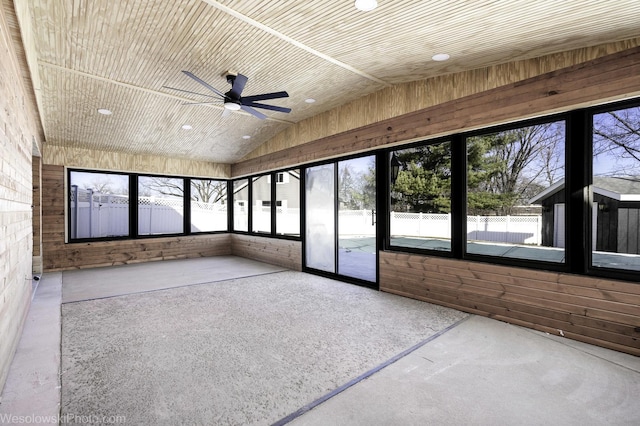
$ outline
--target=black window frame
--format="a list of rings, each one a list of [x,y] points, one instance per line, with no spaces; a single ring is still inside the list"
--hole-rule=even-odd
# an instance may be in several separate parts
[[[189,195],[187,200],[189,205],[188,209],[189,215],[189,224],[188,228],[189,232],[189,235],[195,235],[215,233],[224,233],[228,232],[229,228],[229,223],[228,219],[229,215],[229,190],[228,179],[204,178],[190,177],[186,178],[188,186]],[[227,211],[226,229],[222,230],[210,231],[191,231],[192,224],[191,205],[191,192],[192,182],[193,180],[208,181],[214,181],[223,183],[225,186],[225,203]]]
[[[584,237],[583,241],[585,254],[583,258],[584,264],[582,268],[585,272],[585,274],[599,277],[616,279],[628,281],[640,281],[640,272],[634,270],[619,268],[608,268],[604,266],[593,266],[592,257],[593,252],[592,247],[592,216],[591,209],[593,205],[594,198],[593,191],[593,142],[594,116],[600,114],[608,112],[632,108],[640,108],[640,98],[635,98],[622,101],[604,104],[580,110],[584,121],[582,128],[585,134],[584,155],[585,167],[583,179],[586,187],[583,206],[584,210],[583,214],[584,229],[582,230]]]
[[[565,173],[565,182],[574,182],[576,178],[569,175],[569,155],[567,151],[572,144],[569,142],[570,126],[572,119],[569,113],[560,113],[507,123],[495,126],[478,129],[460,134],[464,158],[460,163],[464,162],[464,168],[460,172],[464,179],[464,194],[459,198],[463,205],[462,218],[462,223],[458,225],[461,229],[464,240],[460,241],[463,246],[463,254],[462,259],[474,261],[482,261],[510,266],[525,267],[563,272],[570,272],[575,265],[569,265],[568,260],[564,262],[556,262],[531,259],[499,256],[467,252],[467,187],[467,139],[474,137],[543,124],[561,121],[565,122],[565,138],[564,143],[565,159],[564,163]],[[565,224],[569,225],[571,212],[565,197]],[[565,243],[569,244],[569,235],[574,235],[565,229]],[[569,259],[568,252],[569,248],[565,246],[565,258]]]
[[[229,204],[229,192],[228,179],[224,178],[198,177],[182,176],[147,173],[120,172],[116,171],[68,167],[66,169],[67,185],[66,195],[67,199],[67,205],[65,206],[66,222],[66,244],[106,241],[116,241],[142,239],[148,239],[168,237],[176,237],[194,235],[220,234],[229,232],[229,222],[227,221],[227,230],[191,232],[190,196],[191,180],[207,180],[227,182],[227,207]],[[129,210],[128,214],[129,226],[129,230],[128,235],[113,237],[71,238],[72,233],[71,230],[72,225],[71,216],[71,172],[83,172],[101,174],[111,174],[123,176],[127,176],[129,184]],[[147,177],[176,178],[183,180],[184,187],[183,202],[183,232],[177,233],[148,234],[140,235],[138,231],[138,178],[142,176]]]
[[[298,220],[301,231],[299,235],[278,234],[276,229],[277,213],[277,203],[275,202],[277,195],[276,185],[281,185],[282,182],[276,182],[278,174],[289,173],[297,169],[300,176],[300,182],[298,190],[298,196],[301,204],[303,197],[303,177],[300,173],[302,166],[294,166],[265,173],[261,173],[238,177],[229,180],[230,187],[233,188],[235,182],[247,180],[248,189],[247,212],[248,222],[247,231],[233,229],[234,217],[234,208],[228,209],[230,225],[229,230],[230,233],[251,235],[255,236],[296,241],[301,241],[303,225],[302,220],[302,214],[299,214]],[[254,181],[265,176],[269,182],[270,200],[270,231],[257,231],[253,229],[253,225]],[[232,188],[229,194],[231,202],[233,203]],[[299,209],[302,211],[302,204]]]
[[[440,257],[452,258],[456,257],[455,253],[457,248],[454,244],[454,239],[456,236],[456,217],[454,213],[454,184],[457,183],[454,178],[459,165],[455,164],[456,156],[460,154],[453,155],[455,150],[454,146],[460,142],[458,141],[454,142],[454,136],[446,136],[415,142],[409,144],[396,146],[391,149],[384,151],[384,157],[385,161],[381,162],[386,166],[386,171],[382,171],[386,177],[385,187],[386,203],[385,213],[386,219],[385,242],[384,249],[390,251],[398,251],[416,254],[436,254]],[[390,216],[391,210],[391,196],[390,191],[392,186],[391,177],[391,156],[396,151],[426,146],[443,144],[444,143],[450,143],[451,159],[451,227],[450,231],[451,235],[451,251],[424,249],[414,247],[395,245],[391,243],[391,220]]]
[[[115,241],[132,239],[137,227],[132,221],[132,195],[134,183],[130,174],[121,172],[91,169],[75,168],[66,168],[66,181],[67,185],[66,198],[67,202],[65,206],[66,224],[67,243],[102,241]],[[128,220],[128,231],[127,235],[104,237],[78,238],[72,238],[72,216],[71,211],[72,187],[71,176],[72,172],[86,173],[105,174],[124,176],[128,178],[129,193]],[[137,199],[137,187],[135,190]],[[137,220],[137,210],[136,212],[136,222]],[[136,211],[137,209],[137,200],[136,202]]]

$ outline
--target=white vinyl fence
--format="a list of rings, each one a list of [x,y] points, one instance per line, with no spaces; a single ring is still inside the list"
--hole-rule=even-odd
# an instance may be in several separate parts
[[[93,238],[126,236],[129,232],[129,196],[102,194],[89,190],[85,190],[72,186],[70,204],[71,226],[71,238]],[[138,235],[148,235],[183,232],[183,200],[177,198],[138,197]],[[227,229],[227,215],[226,206],[220,203],[211,203],[191,202],[191,232],[203,232]]]
[[[520,244],[542,245],[542,218],[539,214],[529,216],[467,216],[467,240],[486,241]],[[443,214],[391,212],[390,221],[390,234],[395,237],[400,236],[451,239],[451,214]]]
[[[71,225],[71,239],[127,236],[129,229],[129,200],[127,196],[101,194],[73,186],[70,203]],[[541,216],[467,216],[467,239],[471,240],[537,245],[541,245]],[[138,197],[138,234],[148,235],[183,232],[183,200],[178,198]],[[399,236],[450,239],[451,218],[449,214],[390,212],[390,232],[393,237]],[[191,232],[204,232],[227,229],[227,206],[220,203],[191,202]],[[375,213],[371,210],[339,210],[339,237],[375,237]],[[300,209],[277,207],[276,223],[277,233],[299,235]],[[254,229],[270,230],[270,207],[257,207],[253,209]],[[246,209],[240,208],[234,215],[237,230],[247,221]]]

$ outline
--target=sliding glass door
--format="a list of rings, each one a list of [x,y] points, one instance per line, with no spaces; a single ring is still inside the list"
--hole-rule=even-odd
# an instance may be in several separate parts
[[[376,213],[375,156],[367,156],[306,168],[305,185],[305,221],[306,225],[305,254],[306,267],[372,283],[377,283],[376,226]]]
[[[335,207],[335,163],[306,168],[305,185],[305,211],[306,227],[305,234],[306,238],[305,253],[307,267],[333,273],[336,272]]]

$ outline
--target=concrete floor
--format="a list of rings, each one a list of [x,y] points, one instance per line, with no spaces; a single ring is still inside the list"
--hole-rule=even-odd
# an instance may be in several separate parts
[[[70,423],[110,405],[107,394],[96,393],[106,378],[88,374],[109,353],[115,354],[115,373],[126,371],[128,375],[111,382],[112,396],[127,395],[127,387],[146,383],[163,392],[139,393],[139,401],[123,401],[135,408],[129,413],[118,412],[123,405],[115,405],[100,413],[114,416],[121,415],[120,424],[233,424],[360,425],[463,425],[539,424],[588,425],[636,425],[640,416],[640,358],[475,316],[469,316],[426,304],[317,277],[290,272],[271,272],[251,278],[177,288],[158,287],[136,294],[135,286],[127,286],[128,295],[119,295],[123,288],[114,287],[112,293],[90,291],[83,297],[63,306],[75,324],[63,349],[63,375],[72,373],[69,389],[86,380],[82,392],[58,419]],[[166,365],[132,363],[122,354],[140,342],[130,338],[137,328],[148,349],[158,351],[161,334],[177,327],[176,340],[187,330],[202,329],[196,322],[202,307],[211,307],[214,300],[258,306],[260,302],[251,297],[261,282],[269,286],[262,297],[279,297],[275,289],[302,306],[311,296],[315,300],[297,317],[270,311],[263,325],[271,329],[289,329],[288,333],[274,333],[284,340],[267,349],[267,341],[254,341],[260,334],[233,334],[238,338],[216,342],[235,354],[234,374],[225,379],[236,392],[228,402],[233,408],[226,418],[219,415],[225,408],[210,404],[220,386],[209,386],[230,367],[211,363],[205,369],[211,380],[183,374],[179,382],[165,386],[155,380],[177,380]],[[60,416],[60,318],[61,288],[66,284],[62,273],[44,275],[30,310],[25,329],[0,401],[0,424],[8,423],[6,416]],[[353,325],[345,330],[333,328],[330,338],[353,331],[365,322],[368,343],[331,353],[334,343],[319,347],[314,334],[305,333],[306,318],[321,316],[319,324],[328,323],[333,315]],[[306,346],[302,352],[292,352],[301,361],[287,385],[271,386],[288,373],[278,362],[286,353],[274,351],[285,343]],[[209,415],[200,417],[198,403],[180,396],[190,391],[189,386],[201,389],[205,404],[209,401]],[[123,316],[127,307],[137,306],[144,319],[156,315],[150,329]],[[269,391],[269,407],[250,407],[257,388]],[[293,284],[281,291],[279,274],[293,282],[310,282],[305,294]],[[195,339],[177,358],[180,363],[191,362],[183,356],[202,350]],[[237,312],[238,317],[226,320],[245,324],[247,313],[238,304],[225,315]],[[75,286],[103,274],[92,274],[80,280],[69,279],[71,294],[79,294]],[[184,301],[187,310],[167,311],[171,301]],[[403,311],[409,311],[408,324],[391,324],[388,330],[380,330],[385,323],[400,323]],[[379,345],[394,350],[381,353],[383,359],[370,356]],[[383,321],[389,305],[398,316],[393,321]],[[255,342],[263,355],[244,356]],[[148,264],[133,275],[153,273],[154,264]],[[316,390],[300,400],[300,393],[307,384]],[[251,421],[239,414],[244,408],[252,413]],[[363,317],[357,311],[358,305],[367,306]],[[269,267],[256,263],[256,270],[269,271]],[[113,321],[112,327],[99,328],[107,320]],[[422,321],[435,321],[429,331]],[[346,341],[357,339],[360,332],[350,335]],[[98,346],[93,358],[84,358]],[[177,260],[176,270],[185,271]],[[241,290],[243,298],[233,299]],[[177,387],[177,394],[166,393]]]

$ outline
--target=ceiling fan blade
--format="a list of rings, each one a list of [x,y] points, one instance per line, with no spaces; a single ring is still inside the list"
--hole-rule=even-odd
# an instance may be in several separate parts
[[[243,102],[243,106],[244,105],[251,107],[260,108],[275,111],[286,113],[290,113],[291,109],[289,108],[270,105],[266,104],[251,102]]]
[[[218,105],[222,105],[220,101],[209,101],[205,102],[185,102],[180,105],[213,105],[217,104]]]
[[[238,74],[235,78],[231,89],[229,93],[235,98],[240,98],[240,96],[248,80],[248,78],[242,74]]]
[[[269,93],[258,95],[257,95],[242,97],[242,101],[247,102],[259,101],[263,100],[276,99],[280,98],[289,97],[288,93],[286,91],[283,91],[279,92]]]
[[[232,114],[232,111],[226,108],[224,108],[222,113],[221,116],[222,117],[224,118]]]
[[[249,106],[243,105],[241,105],[241,109],[253,115],[258,118],[263,120],[267,118],[267,116],[254,109]]]
[[[225,95],[221,92],[210,85],[201,79],[190,72],[188,71],[184,71],[183,69],[183,73],[210,90],[225,99]]]
[[[164,88],[182,92],[187,93],[193,94],[195,95],[208,97],[213,98],[215,97],[210,95],[194,92],[190,91],[176,88],[167,86],[162,86],[162,88]]]

